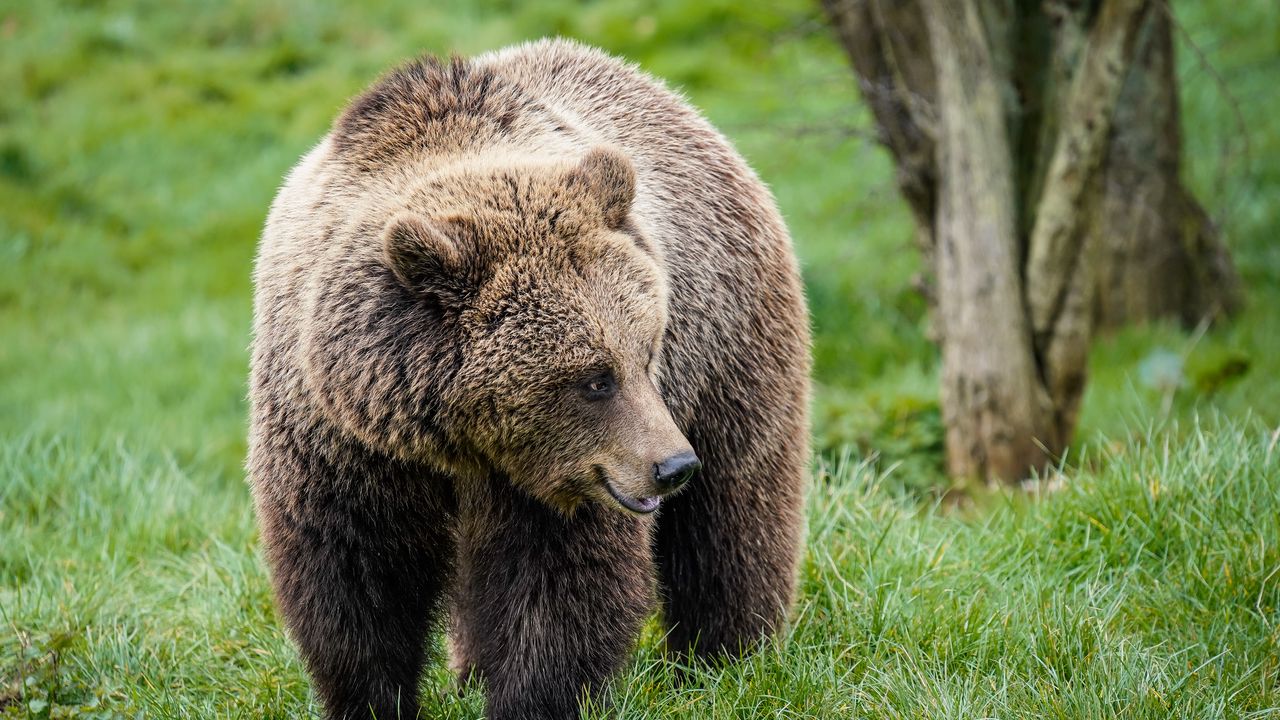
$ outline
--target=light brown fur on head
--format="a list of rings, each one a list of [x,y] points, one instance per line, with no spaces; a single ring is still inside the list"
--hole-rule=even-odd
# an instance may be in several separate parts
[[[654,387],[667,311],[667,291],[655,259],[642,250],[626,219],[634,194],[634,173],[627,159],[611,149],[595,148],[573,164],[517,163],[442,171],[418,187],[383,229],[385,263],[406,291],[431,304],[456,330],[466,348],[448,385],[439,388],[443,401],[438,422],[459,429],[456,442],[544,502],[569,511],[588,498],[611,503],[606,483],[631,498],[662,494],[652,483],[653,465],[690,448]],[[595,380],[614,384],[609,397],[588,399],[583,388]]]

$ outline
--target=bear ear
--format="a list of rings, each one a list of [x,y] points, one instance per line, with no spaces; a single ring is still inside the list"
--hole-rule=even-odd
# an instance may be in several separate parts
[[[596,147],[589,151],[570,174],[570,184],[582,186],[598,204],[607,226],[613,229],[620,228],[624,223],[634,201],[636,181],[635,172],[630,160],[618,150],[606,147]]]
[[[393,217],[386,225],[383,235],[383,246],[385,261],[396,277],[403,285],[413,291],[434,296],[442,300],[453,299],[461,290],[462,258],[456,244],[446,233],[442,226],[417,214],[403,213]]]

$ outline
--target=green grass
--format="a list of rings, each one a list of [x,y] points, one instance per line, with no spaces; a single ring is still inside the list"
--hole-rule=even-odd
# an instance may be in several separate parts
[[[658,628],[647,630],[637,662],[615,685],[621,717],[932,718],[1259,718],[1280,714],[1280,448],[1259,423],[1222,421],[1186,429],[1180,441],[1149,433],[1140,446],[1099,447],[1099,471],[1076,474],[1062,489],[1042,497],[1018,492],[995,494],[981,514],[946,512],[892,493],[870,465],[844,463],[821,473],[810,502],[809,546],[795,622],[789,632],[746,661],[720,669],[699,668],[677,681],[678,666],[660,656]],[[151,717],[295,717],[310,706],[302,668],[275,619],[242,486],[213,467],[118,445],[21,438],[0,453],[0,470],[8,479],[0,606],[15,635],[0,650],[0,662],[25,681],[7,714],[23,718],[32,700],[77,710],[90,703],[128,717],[141,710]],[[428,717],[477,717],[483,706],[475,690],[459,701],[443,668],[436,664],[424,687]]]
[[[273,612],[243,475],[251,258],[268,203],[283,173],[324,131],[342,103],[388,66],[421,51],[472,53],[547,34],[573,35],[629,57],[680,87],[731,137],[774,190],[796,237],[814,316],[816,368],[815,430],[822,468],[812,501],[808,559],[794,628],[773,647],[725,670],[697,670],[679,684],[650,627],[634,666],[616,687],[624,717],[1264,717],[1278,715],[1280,484],[1273,429],[1280,420],[1280,230],[1280,100],[1280,6],[1269,1],[1175,3],[1187,34],[1214,64],[1213,72],[1179,39],[1188,180],[1221,225],[1247,284],[1250,305],[1235,321],[1199,336],[1171,326],[1136,327],[1097,343],[1080,437],[1056,494],[981,494],[971,506],[920,506],[918,490],[942,483],[935,351],[925,337],[924,308],[909,286],[919,266],[887,156],[866,137],[870,123],[842,58],[808,3],[657,2],[397,2],[359,11],[333,2],[0,2],[0,246],[0,717],[296,717],[310,702],[302,669]],[[479,696],[456,700],[443,667],[434,665],[425,687],[429,711],[445,717],[477,717]],[[1160,385],[1144,370],[1157,361],[1172,369],[1173,385]]]

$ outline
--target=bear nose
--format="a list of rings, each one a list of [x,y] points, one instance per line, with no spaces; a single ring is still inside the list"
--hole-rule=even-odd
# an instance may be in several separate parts
[[[655,482],[661,492],[671,492],[685,484],[701,467],[701,463],[695,453],[687,450],[654,465],[654,476]]]

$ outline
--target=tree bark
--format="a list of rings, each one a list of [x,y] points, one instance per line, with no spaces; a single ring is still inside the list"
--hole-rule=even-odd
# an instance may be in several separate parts
[[[1102,4],[1090,31],[1082,57],[1066,96],[1053,149],[1036,207],[1029,237],[1025,274],[1027,287],[1026,299],[1041,376],[1054,406],[1054,426],[1063,440],[1073,433],[1084,385],[1089,342],[1092,331],[1092,314],[1089,300],[1093,283],[1092,263],[1086,258],[1087,196],[1108,146],[1107,139],[1146,0],[1111,0]]]
[[[1096,320],[1101,328],[1115,328],[1130,323],[1173,317],[1188,326],[1234,312],[1241,304],[1241,286],[1228,252],[1210,218],[1180,180],[1182,147],[1179,106],[1170,13],[1162,3],[1150,3],[1145,11],[1132,64],[1127,75],[1115,113],[1103,168],[1092,190],[1095,212],[1089,229],[1099,251],[1092,257],[1096,270]]]
[[[897,162],[897,183],[917,222],[917,240],[935,277],[931,307],[942,358],[942,407],[947,430],[947,462],[952,474],[1014,481],[1058,458],[1073,433],[1085,382],[1088,348],[1095,328],[1172,316],[1191,324],[1238,306],[1238,285],[1230,259],[1204,212],[1180,183],[1180,136],[1169,11],[1165,0],[823,0],[823,5],[852,64],[885,144]]]
[[[1040,388],[1022,301],[1012,171],[1000,78],[976,0],[935,0],[923,4],[937,77],[939,117],[937,129],[938,205],[934,222],[938,243],[936,266],[939,321],[944,330],[942,345],[942,404],[947,436],[947,464],[954,475],[1019,477],[1048,460],[1037,441],[1057,447],[1056,431],[1048,421],[1048,403]]]
[[[933,266],[935,245],[933,225],[937,199],[936,145],[934,139],[936,120],[936,79],[924,17],[919,3],[891,0],[824,0],[835,30],[855,69],[861,93],[875,117],[881,142],[893,156],[897,170],[896,183],[915,220],[916,244],[927,268]],[[936,291],[928,277],[916,280],[931,309],[936,306]],[[934,340],[940,339],[935,322]]]

